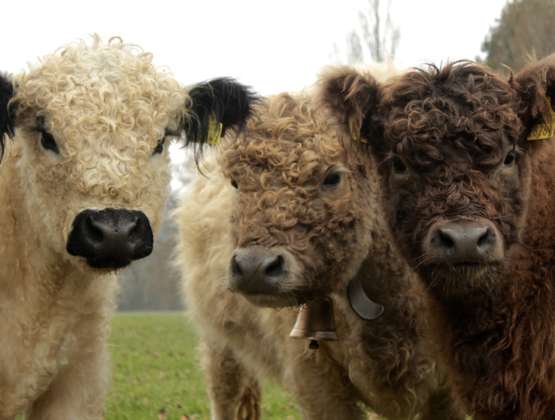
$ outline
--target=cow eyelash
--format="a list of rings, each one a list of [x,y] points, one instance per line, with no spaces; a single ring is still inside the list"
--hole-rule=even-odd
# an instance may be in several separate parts
[[[58,154],[60,153],[59,148],[54,138],[51,134],[44,130],[40,130],[41,140],[41,146],[46,150],[48,150]]]
[[[505,166],[512,166],[516,161],[518,157],[518,155],[517,151],[513,149],[514,150],[509,151],[505,157],[503,162]]]
[[[399,175],[403,175],[407,173],[408,169],[408,167],[404,161],[398,156],[392,156],[391,159],[391,164],[394,172]]]
[[[44,117],[40,116],[37,119],[37,124],[34,130],[38,132],[40,136],[40,140],[41,146],[44,150],[50,151],[56,154],[60,154],[60,151],[56,141],[53,135],[46,130],[45,124]]]
[[[341,182],[346,171],[345,169],[339,166],[334,166],[329,169],[325,174],[323,179],[321,183],[322,187],[327,188],[325,189],[333,188],[337,187]]]
[[[340,182],[342,177],[341,172],[337,171],[330,171],[325,177],[322,184],[326,187],[333,187],[337,186]]]

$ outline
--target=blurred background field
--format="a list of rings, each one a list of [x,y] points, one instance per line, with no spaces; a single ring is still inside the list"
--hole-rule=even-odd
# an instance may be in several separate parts
[[[113,375],[110,396],[107,409],[107,420],[201,420],[209,419],[209,406],[197,358],[197,338],[193,327],[181,312],[125,312],[115,316],[109,345],[112,356]],[[263,390],[262,415],[264,419],[281,420],[300,419],[290,397],[275,385],[265,383]]]

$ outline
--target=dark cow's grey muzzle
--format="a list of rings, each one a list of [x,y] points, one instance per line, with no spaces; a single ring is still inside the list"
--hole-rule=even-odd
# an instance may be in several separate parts
[[[100,268],[119,268],[129,265],[132,261],[146,257],[153,251],[153,235],[149,221],[143,212],[123,209],[108,209],[101,210],[85,210],[79,213],[74,220],[72,229],[67,242],[67,252],[72,255],[83,257],[91,267]]]
[[[435,262],[450,264],[499,262],[504,258],[503,242],[502,237],[493,223],[485,218],[478,218],[471,220],[461,220],[437,222],[432,225],[424,242],[424,250]]]

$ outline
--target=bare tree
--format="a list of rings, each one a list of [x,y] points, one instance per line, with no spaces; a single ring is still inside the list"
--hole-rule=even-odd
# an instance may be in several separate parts
[[[356,31],[352,31],[347,37],[347,43],[348,47],[347,56],[347,62],[351,64],[360,63],[364,62],[364,56],[363,49],[360,37]]]
[[[366,11],[359,11],[358,15],[359,21],[359,27],[348,34],[346,41],[347,47],[346,60],[348,64],[361,64],[368,61],[379,62],[390,62],[394,59],[400,39],[400,28],[394,24],[391,15],[391,8],[392,0],[388,0],[384,2],[380,0],[368,0],[368,7]],[[334,44],[334,55],[337,61],[341,61],[339,57],[339,48]]]

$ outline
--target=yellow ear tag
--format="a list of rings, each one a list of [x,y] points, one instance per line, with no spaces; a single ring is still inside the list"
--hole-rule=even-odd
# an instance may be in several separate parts
[[[220,143],[222,133],[223,129],[223,126],[221,122],[220,123],[216,122],[215,118],[211,117],[209,121],[208,131],[207,136],[207,143],[211,145],[216,145]]]
[[[544,140],[548,140],[552,138],[555,134],[555,112],[551,106],[551,101],[549,97],[545,100],[547,100],[550,111],[550,117],[548,121],[537,124],[532,130],[527,139],[529,141]]]
[[[350,134],[352,139],[355,141],[363,143],[367,143],[366,139],[362,138],[360,135],[360,128],[355,118],[350,118],[348,121],[348,125]]]

